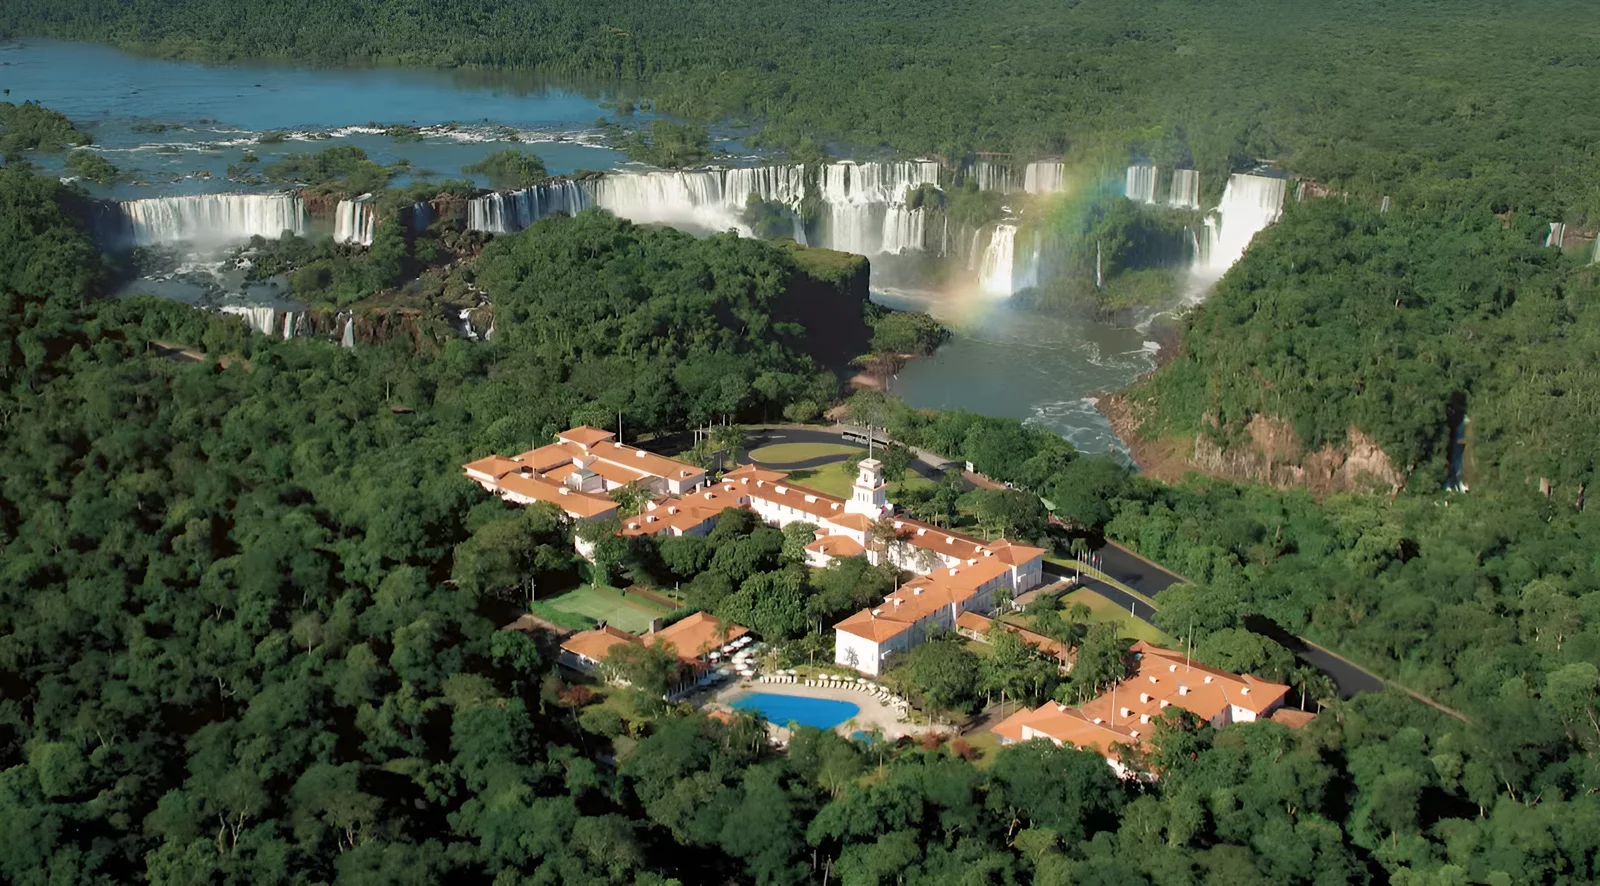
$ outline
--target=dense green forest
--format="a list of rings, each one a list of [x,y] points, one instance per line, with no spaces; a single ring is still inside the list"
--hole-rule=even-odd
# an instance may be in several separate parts
[[[138,0],[115,4],[79,0],[14,0],[0,9],[0,32],[98,40],[172,56],[212,61],[256,57],[335,65],[366,63],[458,68],[511,68],[624,83],[655,98],[658,110],[696,118],[770,125],[769,140],[800,146],[819,135],[852,144],[960,156],[976,150],[1045,154],[1136,153],[1167,167],[1193,160],[1208,188],[1220,188],[1223,174],[1266,158],[1344,189],[1415,205],[1459,201],[1571,221],[1600,216],[1595,41],[1589,6],[1572,0],[1530,6],[1475,0],[1447,3],[1343,0],[1311,6],[1262,0],[1218,5],[1171,0],[1137,5],[1101,0],[1064,5],[1046,0],[851,3],[691,2],[671,6],[627,0],[577,4],[524,0],[464,4],[437,0],[327,4],[303,0]]]
[[[1263,612],[1463,709],[1463,723],[1390,692],[1338,702],[1301,732],[1268,722],[1216,731],[1177,719],[1159,726],[1152,783],[1118,782],[1097,754],[1032,744],[982,757],[960,741],[865,745],[805,729],[779,754],[750,719],[721,723],[634,694],[605,702],[560,678],[545,650],[523,633],[498,630],[530,569],[548,583],[571,571],[570,537],[550,510],[511,510],[458,476],[460,462],[490,449],[514,451],[578,420],[662,429],[827,393],[810,359],[764,333],[783,322],[781,282],[797,259],[781,248],[722,236],[702,240],[593,215],[548,220],[485,249],[479,280],[496,294],[495,340],[343,349],[321,340],[254,337],[236,320],[153,299],[95,300],[100,266],[62,185],[11,167],[0,177],[0,671],[0,876],[13,883],[943,883],[1585,883],[1600,877],[1600,729],[1600,600],[1595,517],[1523,491],[1441,507],[1421,499],[1313,501],[1305,495],[1215,484],[1163,488],[1013,420],[913,413],[878,397],[851,403],[904,440],[971,459],[993,476],[1047,492],[1063,519],[1130,542],[1202,583],[1163,593],[1163,619],[1198,634],[1201,654],[1238,656],[1230,635],[1245,612]],[[729,515],[708,540],[619,552],[617,566],[685,577],[697,603],[796,637],[890,579],[857,563],[792,584],[788,536]],[[932,660],[949,644],[931,644],[924,682],[942,704],[1013,678]],[[954,508],[1043,536],[1036,501],[1016,491]],[[206,360],[171,359],[148,347],[157,338],[203,349]],[[914,506],[934,519],[952,517],[938,489]]]
[[[1381,214],[1374,208],[1331,199],[1289,205],[1284,220],[1264,232],[1185,324],[1175,360],[1128,393],[1150,417],[1140,433],[1149,437],[1211,435],[1224,444],[1238,441],[1254,414],[1289,421],[1305,450],[1344,443],[1352,426],[1373,437],[1418,491],[1440,490],[1445,485],[1451,430],[1464,414],[1470,419],[1465,480],[1472,486],[1537,486],[1541,478],[1550,481],[1568,503],[1578,502],[1600,479],[1600,271],[1584,255],[1568,255],[1541,245],[1547,228],[1543,221],[1518,215],[1505,222],[1483,208],[1474,210],[1412,209]]]

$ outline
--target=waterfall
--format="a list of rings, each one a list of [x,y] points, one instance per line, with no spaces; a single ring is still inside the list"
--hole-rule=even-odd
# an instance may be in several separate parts
[[[281,333],[281,337],[286,340],[294,337],[295,326],[294,323],[295,315],[293,311],[285,311],[283,314],[283,321]]]
[[[343,326],[340,343],[341,347],[349,349],[354,347],[355,343],[353,329],[354,321],[353,314],[346,317]]]
[[[1065,164],[1058,161],[1039,161],[1028,164],[1025,170],[1024,181],[1024,190],[1031,194],[1043,194],[1056,193],[1065,189]]]
[[[916,161],[856,163],[849,161],[825,165],[820,171],[820,197],[826,208],[826,222],[821,245],[834,249],[864,255],[918,251],[924,248],[925,212],[907,208],[905,199],[907,191],[929,184],[937,185],[939,165],[930,161]]]
[[[1131,201],[1149,204],[1154,204],[1156,200],[1155,195],[1158,172],[1157,167],[1146,165],[1130,165],[1126,171],[1125,196]]]
[[[518,232],[548,215],[559,213],[573,215],[592,205],[588,194],[578,182],[557,181],[519,191],[490,194],[470,200],[468,206],[468,227],[473,230],[502,234]]]
[[[1179,169],[1174,171],[1170,187],[1169,204],[1176,208],[1199,209],[1199,184],[1198,171],[1190,169]]]
[[[764,201],[779,203],[797,210],[805,196],[805,171],[803,166],[797,165],[732,168],[724,172],[722,189],[729,202],[742,209],[749,195],[754,194]]]
[[[1094,280],[1096,289],[1101,289],[1103,285],[1102,246],[1099,240],[1097,241],[1096,248],[1096,256]]]
[[[338,243],[371,246],[373,241],[377,222],[376,206],[372,202],[374,195],[368,192],[352,200],[340,200],[336,207],[334,240]]]
[[[741,219],[745,196],[741,194],[736,204],[724,198],[722,175],[720,169],[689,172],[655,172],[640,174],[606,175],[590,182],[594,205],[635,222],[676,224],[716,231],[733,228],[744,231]]]
[[[117,246],[147,246],[182,242],[216,245],[246,240],[253,236],[277,238],[288,232],[303,234],[307,226],[303,200],[291,195],[207,194],[143,199],[118,203],[112,223],[117,228],[112,237]]]
[[[424,232],[433,222],[434,213],[432,203],[425,201],[419,201],[409,206],[409,220],[411,230],[416,233]]]
[[[276,311],[270,307],[227,305],[220,309],[222,313],[240,316],[250,328],[263,335],[273,335],[278,328],[276,321]]]
[[[639,223],[661,223],[693,229],[719,231],[732,229],[749,234],[741,219],[750,195],[798,211],[807,196],[806,169],[798,165],[785,165],[671,172],[611,173],[581,182],[555,182],[516,192],[489,194],[469,201],[468,224],[471,229],[497,233],[513,233],[554,212],[572,214],[593,206]],[[830,163],[819,169],[817,188],[823,210],[819,246],[866,255],[923,250],[926,238],[926,212],[908,208],[905,197],[909,190],[938,182],[939,164],[929,161]],[[808,237],[796,224],[795,241],[805,243]]]
[[[1010,166],[986,161],[977,161],[972,168],[972,174],[977,183],[979,190],[1008,194],[1015,190],[1012,171]]]
[[[1275,221],[1281,213],[1285,192],[1285,180],[1246,174],[1234,174],[1228,180],[1220,206],[1206,220],[1207,241],[1203,263],[1198,267],[1202,275],[1212,280],[1219,278],[1240,258],[1256,234]]]
[[[1549,229],[1545,242],[1545,246],[1550,247],[1561,248],[1563,244],[1565,236],[1565,224],[1558,222],[1550,222]]]
[[[1017,241],[1017,228],[1015,224],[1003,223],[996,226],[984,252],[979,270],[979,288],[986,294],[1007,297],[1037,284],[1038,255],[1039,251],[1036,236],[1031,244],[1019,251]]]
[[[1600,263],[1600,236],[1596,236],[1594,250],[1591,260],[1591,264],[1595,264]]]
[[[1460,420],[1452,430],[1451,439],[1448,451],[1447,466],[1446,490],[1465,494],[1469,488],[1463,477],[1467,431],[1470,419],[1463,414]]]

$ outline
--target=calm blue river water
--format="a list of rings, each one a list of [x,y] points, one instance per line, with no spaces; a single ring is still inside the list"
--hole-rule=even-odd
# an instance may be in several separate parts
[[[285,155],[316,151],[334,143],[359,146],[380,163],[409,159],[417,170],[430,170],[445,178],[461,178],[460,169],[495,150],[522,146],[541,155],[552,173],[612,168],[624,162],[622,154],[596,144],[596,120],[614,113],[600,106],[603,99],[555,86],[506,78],[497,80],[402,69],[313,69],[257,64],[215,66],[147,58],[96,45],[32,40],[0,43],[0,83],[11,102],[35,100],[86,126],[98,150],[136,180],[107,189],[90,186],[91,193],[123,199],[240,189],[224,180],[224,170],[250,150],[265,164]],[[373,123],[453,128],[427,135],[419,142],[404,142],[366,128]],[[266,133],[285,133],[282,143],[260,143]],[[53,159],[45,155],[35,161],[49,168]]]

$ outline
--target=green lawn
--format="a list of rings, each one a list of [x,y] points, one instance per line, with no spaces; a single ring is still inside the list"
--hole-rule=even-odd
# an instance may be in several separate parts
[[[668,609],[636,595],[625,595],[619,589],[592,585],[583,585],[576,589],[542,601],[553,609],[604,621],[620,629],[634,633],[641,633],[647,630],[651,619],[667,614]]]
[[[848,499],[851,495],[855,474],[845,474],[840,465],[835,464],[813,469],[792,471],[788,475],[788,479],[795,484],[838,497]],[[895,500],[895,495],[903,489],[911,489],[933,487],[935,483],[911,470],[906,470],[903,483],[892,483],[890,487],[890,500]]]
[[[1063,596],[1061,603],[1063,613],[1079,602],[1091,609],[1091,619],[1096,622],[1120,624],[1124,636],[1170,647],[1176,641],[1159,629],[1132,616],[1128,611],[1104,596],[1090,589],[1082,588]]]
[[[761,447],[750,452],[750,457],[759,462],[774,464],[781,464],[798,462],[820,457],[837,455],[848,456],[862,451],[863,447],[840,444],[818,443],[782,443]]]

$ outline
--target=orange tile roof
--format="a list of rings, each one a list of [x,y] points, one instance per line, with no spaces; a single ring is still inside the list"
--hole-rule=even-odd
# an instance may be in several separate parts
[[[876,607],[858,612],[835,625],[836,629],[878,642],[896,635],[944,607],[963,604],[975,594],[980,586],[1007,571],[1009,567],[992,560],[940,569],[907,582]]]
[[[1070,663],[1075,658],[1068,646],[1054,639],[1010,623],[1001,621],[1000,626],[1006,631],[1017,634],[1027,645],[1039,652],[1065,663]],[[956,622],[955,626],[981,634],[987,634],[995,622],[975,612],[962,612]]]
[[[619,485],[626,485],[630,483],[637,483],[651,478],[655,475],[624,465],[620,465],[603,458],[594,458],[586,468],[611,483]]]
[[[688,660],[695,660],[748,633],[749,629],[731,622],[725,622],[702,612],[697,612],[651,635],[648,641],[653,645],[671,644],[680,658]],[[721,632],[724,623],[727,627],[725,635]]]
[[[806,545],[806,549],[831,557],[850,557],[862,555],[866,552],[864,547],[848,536],[839,535],[835,536],[824,536]]]
[[[1093,750],[1113,760],[1120,759],[1116,745],[1139,745],[1142,732],[1137,728],[1100,721],[1078,709],[1051,702],[1032,710],[1024,709],[1008,717],[993,728],[994,733],[1013,741],[1024,741],[1024,727],[1030,727],[1036,732],[1065,744]],[[1149,732],[1147,728],[1142,735],[1148,738]]]
[[[864,515],[855,513],[847,513],[828,517],[826,522],[849,529],[860,531],[869,531],[874,524],[873,520]]]
[[[604,461],[651,476],[681,481],[703,476],[705,472],[703,468],[620,443],[611,442],[593,446],[589,453]]]
[[[558,483],[540,477],[511,474],[500,479],[498,485],[500,489],[529,498],[554,504],[565,512],[586,518],[596,516],[615,509],[617,505],[607,497],[594,494],[574,491]]]
[[[561,644],[562,649],[584,658],[595,661],[603,661],[613,648],[622,644],[636,644],[640,642],[637,636],[608,625],[573,635]]]
[[[585,425],[570,429],[557,434],[557,438],[563,442],[570,442],[585,447],[591,447],[598,443],[612,439],[616,436],[615,433]]]
[[[478,472],[498,479],[506,474],[514,472],[523,467],[521,463],[497,454],[496,454],[467,463],[463,466],[466,470]]]
[[[1291,708],[1279,708],[1270,715],[1270,720],[1293,729],[1302,728],[1316,718],[1317,712],[1303,711]]]
[[[1024,724],[1058,741],[1095,749],[1116,760],[1111,747],[1114,743],[1139,744],[1153,734],[1153,724],[1167,706],[1177,706],[1209,721],[1231,704],[1259,715],[1282,700],[1289,687],[1244,675],[1237,675],[1185,660],[1183,654],[1141,641],[1132,648],[1138,655],[1137,673],[1105,693],[1074,709],[1051,703],[1034,710],[1019,712],[995,727],[996,734],[1019,741]]]

